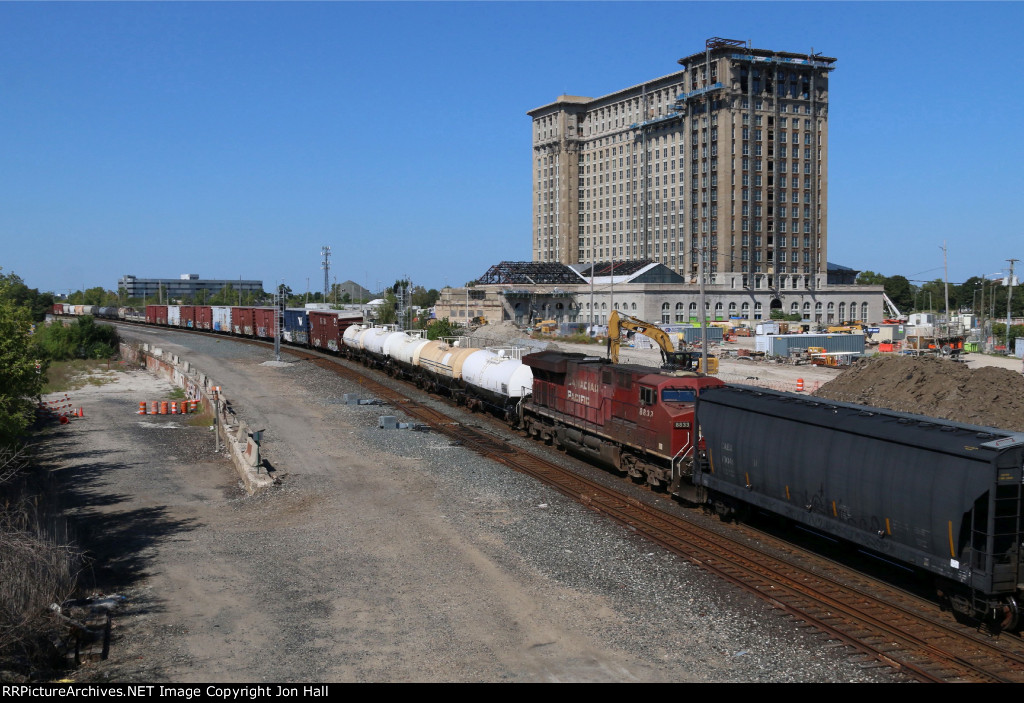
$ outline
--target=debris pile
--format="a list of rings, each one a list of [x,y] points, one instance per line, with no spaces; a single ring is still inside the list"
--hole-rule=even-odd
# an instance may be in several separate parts
[[[860,359],[846,372],[824,385],[814,394],[818,397],[952,420],[958,422],[1024,432],[1024,376],[1010,370],[993,367],[983,367],[973,370],[962,364],[939,358],[892,357]]]

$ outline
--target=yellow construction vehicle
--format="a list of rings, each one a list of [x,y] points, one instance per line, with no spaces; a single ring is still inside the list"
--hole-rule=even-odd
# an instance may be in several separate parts
[[[626,330],[646,335],[660,347],[663,369],[679,371],[703,372],[700,362],[701,356],[700,352],[678,351],[674,348],[672,337],[657,326],[628,315],[622,315],[617,311],[613,311],[608,322],[608,355],[612,363],[618,363],[621,331]],[[718,358],[708,356],[708,373],[715,374],[718,370]]]

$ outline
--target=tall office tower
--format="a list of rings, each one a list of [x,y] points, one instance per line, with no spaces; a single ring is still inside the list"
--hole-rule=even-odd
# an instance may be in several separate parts
[[[717,38],[708,39],[704,50],[679,60],[683,70],[597,98],[562,95],[554,102],[527,112],[533,118],[533,259],[567,264],[648,259],[662,263],[695,282],[702,253],[706,282],[725,283],[726,273],[741,273],[746,287],[776,287],[811,288],[825,285],[827,244],[828,80],[836,60],[813,53],[803,54],[755,49],[746,42]]]

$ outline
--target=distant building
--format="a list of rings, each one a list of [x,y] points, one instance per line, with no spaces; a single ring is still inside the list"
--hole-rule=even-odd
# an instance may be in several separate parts
[[[754,48],[745,42],[714,37],[699,51],[678,60],[682,70],[595,98],[564,95],[527,113],[532,119],[533,261],[570,264],[610,261],[655,261],[696,283],[702,258],[706,283],[732,288],[734,280],[752,296],[771,290],[780,294],[826,287],[829,81],[836,59],[824,56]]]
[[[568,266],[551,262],[502,262],[492,267],[469,288],[444,288],[434,310],[437,317],[460,323],[482,316],[491,324],[506,321],[528,324],[543,320],[605,324],[614,310],[654,323],[686,323],[699,321],[699,287],[658,261],[632,260]],[[755,278],[753,286],[746,286],[741,272],[718,276],[705,286],[705,307],[708,320],[732,321],[738,325],[754,326],[758,321],[770,319],[773,311],[821,325],[852,321],[880,321],[884,316],[881,286],[838,284],[816,289],[790,287],[787,278],[779,282],[780,289],[769,288],[765,278]]]
[[[118,282],[118,287],[126,289],[128,298],[146,298],[162,296],[165,301],[188,297],[194,299],[198,291],[206,291],[208,296],[215,294],[229,284],[235,292],[248,293],[263,293],[263,284],[261,280],[221,279],[200,279],[198,274],[182,274],[176,279],[168,279],[162,278],[154,279],[138,278],[133,275],[124,275]]]
[[[347,293],[351,301],[368,300],[372,296],[371,292],[364,287],[353,281],[349,280],[337,285],[337,290],[339,299]]]

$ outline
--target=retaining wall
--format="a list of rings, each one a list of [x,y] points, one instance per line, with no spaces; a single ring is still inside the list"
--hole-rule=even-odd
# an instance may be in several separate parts
[[[126,361],[138,363],[156,376],[164,378],[184,391],[187,399],[200,401],[205,408],[216,408],[215,393],[216,381],[192,366],[190,362],[152,345],[133,346],[122,342],[120,346],[121,357]],[[217,395],[219,399],[219,411],[216,424],[223,450],[227,452],[247,492],[252,494],[275,483],[264,468],[259,449],[244,421],[235,415],[230,401],[221,390]]]

